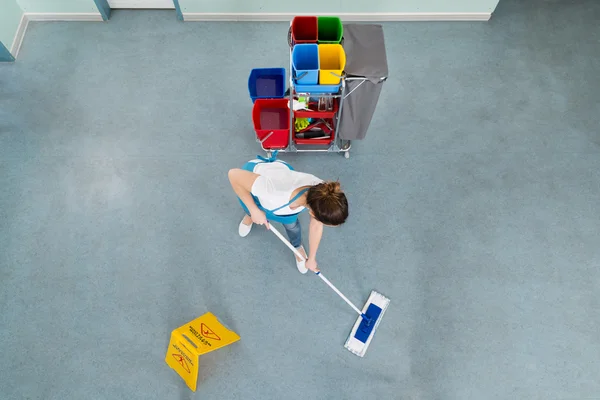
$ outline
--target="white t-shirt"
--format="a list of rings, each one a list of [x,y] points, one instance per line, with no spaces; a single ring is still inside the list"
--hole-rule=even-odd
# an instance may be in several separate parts
[[[263,208],[269,210],[273,210],[282,206],[290,202],[293,192],[297,189],[304,186],[313,186],[323,182],[322,180],[313,175],[291,170],[282,162],[278,160],[270,163],[260,163],[256,165],[253,172],[260,175],[255,181],[250,192],[258,198]],[[299,207],[295,209],[291,209],[287,206],[274,212],[277,215],[286,215],[297,214],[303,211],[305,207]]]

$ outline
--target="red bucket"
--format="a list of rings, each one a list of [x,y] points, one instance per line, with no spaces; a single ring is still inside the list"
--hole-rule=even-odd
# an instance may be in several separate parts
[[[302,43],[317,43],[318,35],[318,18],[315,16],[296,16],[292,21],[291,29],[292,35],[292,40],[293,44]]]
[[[255,131],[259,141],[263,141],[262,146],[266,149],[283,149],[288,147],[289,142],[290,112],[287,99],[257,99],[253,106],[252,117]]]

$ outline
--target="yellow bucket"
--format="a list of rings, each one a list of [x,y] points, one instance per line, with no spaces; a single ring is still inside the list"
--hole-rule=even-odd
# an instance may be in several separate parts
[[[319,52],[319,84],[324,85],[336,85],[340,83],[342,74],[345,68],[346,60],[345,52],[341,44],[318,44]]]

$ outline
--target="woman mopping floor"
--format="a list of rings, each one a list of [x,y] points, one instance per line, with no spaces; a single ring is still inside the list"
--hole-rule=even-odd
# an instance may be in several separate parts
[[[240,169],[233,169],[229,171],[230,182],[241,204],[247,215],[239,225],[239,234],[243,237],[248,235],[254,223],[264,225],[279,237],[296,255],[296,264],[299,271],[304,274],[310,269],[314,272],[357,312],[359,316],[345,344],[345,348],[363,358],[389,304],[390,299],[373,290],[362,311],[347,299],[317,268],[316,257],[318,246],[322,236],[323,226],[338,226],[344,223],[348,216],[348,203],[345,195],[341,190],[338,182],[325,182],[313,175],[294,171],[289,164],[276,159],[277,151],[270,159],[260,157],[247,163]],[[306,253],[302,247],[301,230],[297,215],[308,209],[311,217],[309,231],[309,255],[306,261]],[[275,221],[283,224],[290,240],[290,243],[274,228],[269,227],[269,221]]]
[[[239,235],[245,238],[250,232],[253,224],[264,225],[269,229],[269,221],[282,223],[291,243],[307,260],[296,257],[296,264],[299,271],[304,274],[309,270],[319,272],[316,257],[324,226],[338,226],[344,223],[348,216],[348,204],[345,194],[341,191],[339,182],[326,182],[313,175],[296,171],[288,164],[276,158],[277,152],[270,158],[259,157],[246,163],[241,169],[231,169],[228,175],[232,186],[246,214],[239,226]],[[302,244],[301,227],[297,216],[307,209],[310,215],[309,238],[309,253],[307,258]]]

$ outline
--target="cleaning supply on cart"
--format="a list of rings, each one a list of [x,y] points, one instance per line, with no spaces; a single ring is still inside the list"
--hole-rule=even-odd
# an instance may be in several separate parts
[[[329,135],[334,131],[330,123],[328,123],[326,119],[318,118],[320,119],[310,119],[310,124],[302,129],[295,129],[299,133],[310,131],[315,131],[322,132]]]
[[[303,110],[308,110],[310,111],[308,103],[308,98],[306,97],[299,97],[298,100],[294,99],[293,102],[293,106],[292,106],[294,111]],[[288,109],[290,105],[288,100],[288,102]]]
[[[348,304],[356,311],[359,315],[347,340],[344,347],[354,354],[360,357],[364,356],[385,313],[391,300],[376,291],[372,291],[361,312],[353,303],[352,303],[319,271],[315,273]],[[277,229],[270,225],[270,230],[300,258],[305,257],[296,249],[292,245]]]
[[[296,132],[297,131],[301,131],[307,128],[310,124],[310,119],[306,118],[296,118],[294,123]]]
[[[318,130],[316,131],[300,132],[296,133],[296,137],[300,139],[323,139],[332,137],[328,134],[325,134],[322,130]]]
[[[295,98],[293,101],[293,107],[292,105],[294,111],[302,110],[306,110],[310,111],[308,103],[309,101],[308,97],[300,97],[296,100]],[[294,122],[294,126],[296,131],[300,131],[307,128],[310,124],[310,118],[295,118]],[[288,101],[288,108],[290,103]]]

